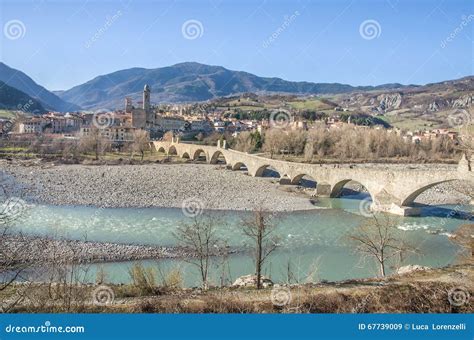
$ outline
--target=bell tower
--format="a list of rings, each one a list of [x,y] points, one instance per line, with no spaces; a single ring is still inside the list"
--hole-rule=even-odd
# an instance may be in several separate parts
[[[143,109],[145,113],[146,119],[146,124],[148,127],[152,127],[155,123],[155,116],[154,112],[151,108],[150,101],[151,90],[149,85],[147,83],[144,87],[143,94]]]
[[[150,87],[147,83],[144,87],[143,94],[143,108],[147,114],[150,109],[150,94],[151,92]]]

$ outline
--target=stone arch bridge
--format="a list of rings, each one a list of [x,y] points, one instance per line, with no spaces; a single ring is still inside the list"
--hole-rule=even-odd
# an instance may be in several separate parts
[[[316,191],[318,195],[323,196],[338,197],[344,185],[352,180],[358,182],[366,188],[372,198],[372,209],[376,211],[382,211],[405,216],[412,216],[419,215],[420,209],[411,206],[416,197],[429,188],[440,183],[456,180],[466,180],[474,182],[474,173],[471,167],[474,163],[464,157],[457,167],[449,167],[397,165],[325,165],[300,163],[275,160],[255,155],[228,149],[224,145],[208,146],[181,142],[177,139],[170,142],[160,141],[151,142],[155,151],[190,159],[205,159],[207,163],[215,164],[219,162],[225,162],[228,168],[234,170],[247,169],[249,176],[262,176],[266,168],[272,168],[280,174],[280,183],[298,184],[305,175],[314,179],[317,184]]]

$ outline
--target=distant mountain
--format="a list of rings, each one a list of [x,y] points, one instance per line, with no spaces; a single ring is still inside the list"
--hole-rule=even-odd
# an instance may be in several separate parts
[[[71,111],[75,111],[81,108],[77,105],[66,102],[57,96],[38,84],[32,79],[24,73],[18,70],[11,68],[0,61],[0,81],[26,94],[40,102],[45,109],[64,112]]]
[[[331,83],[293,82],[277,78],[271,78],[261,77],[245,72],[229,70],[223,67],[206,65],[193,62],[186,62],[167,67],[153,69],[133,68],[118,71],[108,74],[99,76],[83,84],[62,92],[56,92],[62,99],[87,109],[117,108],[123,106],[124,98],[130,96],[135,102],[140,100],[144,84],[150,84],[152,91],[151,98],[153,102],[189,102],[202,101],[219,97],[249,92],[256,93],[326,94],[336,94],[349,92],[399,88],[404,86],[400,84],[388,84],[375,87],[370,86],[356,87],[347,84]]]
[[[40,114],[46,111],[43,107],[40,102],[21,91],[8,85],[1,81],[0,82],[0,109],[7,110],[20,110],[28,114]]]

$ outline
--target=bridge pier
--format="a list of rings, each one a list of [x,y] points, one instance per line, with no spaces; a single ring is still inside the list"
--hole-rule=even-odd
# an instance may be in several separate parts
[[[332,189],[330,184],[324,183],[317,183],[316,188],[316,192],[317,196],[322,197],[330,197]]]

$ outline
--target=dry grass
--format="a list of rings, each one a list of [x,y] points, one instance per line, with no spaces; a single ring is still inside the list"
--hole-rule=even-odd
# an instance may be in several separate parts
[[[382,287],[356,287],[349,289],[335,289],[331,287],[294,287],[290,289],[292,297],[291,302],[284,306],[275,306],[271,300],[271,288],[260,291],[250,290],[235,291],[231,290],[206,292],[198,295],[189,294],[181,295],[167,295],[148,298],[136,301],[122,311],[136,313],[472,313],[474,309],[471,304],[460,306],[453,306],[449,303],[448,294],[453,285],[438,283],[415,283],[413,284],[399,284]]]
[[[472,282],[474,271],[473,265],[462,265],[424,272],[417,272],[402,276],[393,276],[384,280],[380,279],[356,280],[334,283],[298,285],[287,287],[291,295],[289,303],[283,306],[275,306],[271,300],[272,288],[259,290],[248,288],[237,289],[231,288],[215,288],[205,291],[198,289],[185,289],[169,287],[159,287],[147,296],[143,296],[143,291],[137,291],[128,285],[111,285],[116,298],[112,304],[104,306],[93,305],[91,297],[96,287],[92,285],[73,288],[73,299],[66,299],[64,286],[57,294],[52,294],[46,285],[36,285],[29,290],[28,295],[12,312],[42,313],[46,312],[93,313],[105,312],[110,313],[470,313],[474,312],[472,301],[474,293]],[[447,292],[456,287],[464,287],[470,291],[471,301],[461,306],[450,305]]]

